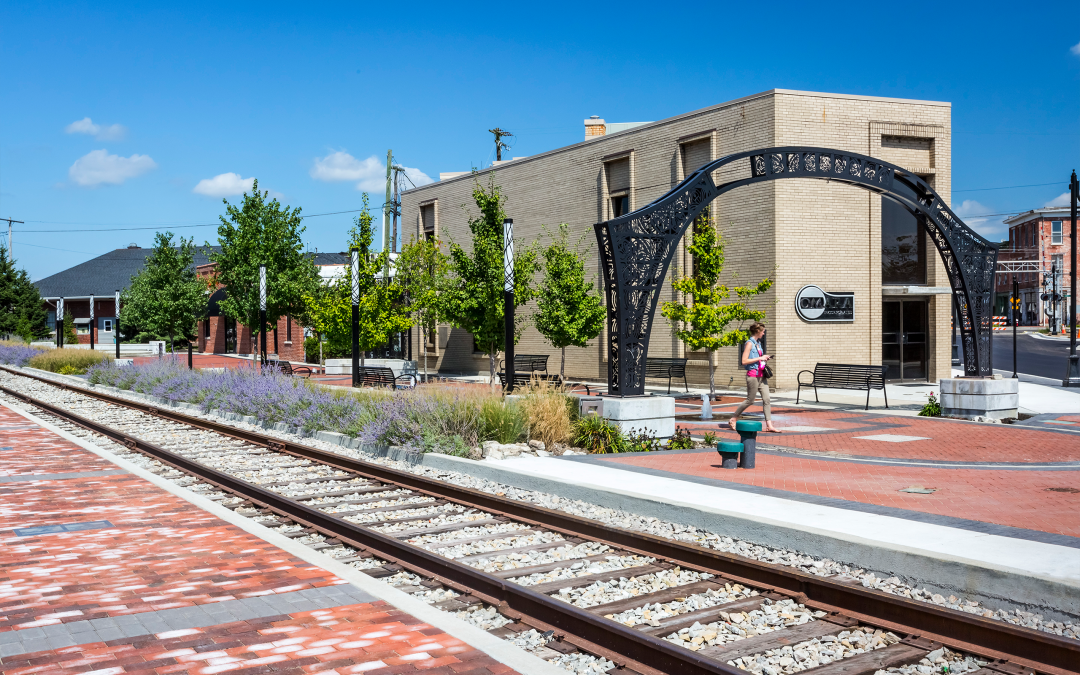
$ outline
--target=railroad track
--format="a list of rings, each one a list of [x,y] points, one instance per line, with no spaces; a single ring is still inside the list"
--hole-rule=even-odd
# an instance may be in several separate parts
[[[524,646],[541,657],[585,670],[591,660],[597,673],[614,663],[611,673],[676,674],[759,672],[768,675],[798,671],[819,675],[869,675],[892,666],[927,675],[913,666],[954,652],[975,657],[985,670],[1007,675],[1080,673],[1080,641],[1069,639],[706,548],[598,523],[592,520],[423,477],[377,464],[0,366],[19,379],[0,387],[1,392],[62,421],[91,431],[158,462],[165,477],[187,481],[190,488],[410,592],[426,595],[442,610],[485,613],[492,632]],[[64,405],[47,402],[27,392],[43,385],[66,390]],[[799,664],[835,660],[803,670]],[[943,672],[939,662],[930,671]]]

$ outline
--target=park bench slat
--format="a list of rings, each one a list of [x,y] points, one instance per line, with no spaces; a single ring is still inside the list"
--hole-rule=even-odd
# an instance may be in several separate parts
[[[686,358],[646,357],[646,369],[645,376],[655,378],[668,378],[668,392],[670,395],[671,378],[680,378],[684,379],[684,387],[686,392],[688,392],[688,384],[686,378]]]

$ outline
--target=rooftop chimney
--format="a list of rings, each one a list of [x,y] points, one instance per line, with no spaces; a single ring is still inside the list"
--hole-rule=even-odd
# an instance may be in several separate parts
[[[585,129],[585,140],[590,140],[607,135],[606,134],[606,127],[605,120],[594,115],[584,121]]]

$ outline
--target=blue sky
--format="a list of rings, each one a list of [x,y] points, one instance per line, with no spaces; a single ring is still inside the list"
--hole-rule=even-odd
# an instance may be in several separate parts
[[[372,203],[382,204],[379,180],[388,147],[416,178],[489,165],[494,156],[489,128],[500,126],[515,133],[512,156],[530,155],[582,140],[582,119],[594,114],[611,121],[655,120],[772,88],[784,88],[949,101],[953,103],[953,202],[963,216],[993,238],[1002,233],[999,214],[1041,207],[1065,194],[1068,175],[1080,160],[1080,2],[1031,3],[938,3],[927,6],[871,3],[607,4],[363,4],[185,3],[174,8],[161,3],[2,3],[0,16],[0,216],[28,221],[15,231],[15,256],[35,280],[130,242],[149,246],[155,230],[72,232],[47,231],[159,226],[202,242],[215,239],[214,227],[177,227],[217,222],[223,203],[253,179],[311,215],[359,208],[362,189],[374,189]],[[314,249],[341,250],[351,215],[310,217],[306,237]],[[968,191],[1045,183],[1031,188]]]

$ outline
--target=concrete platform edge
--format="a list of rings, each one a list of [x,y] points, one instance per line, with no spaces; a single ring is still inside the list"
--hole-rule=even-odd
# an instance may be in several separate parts
[[[524,675],[566,675],[566,671],[545,661],[450,614],[433,607],[342,563],[336,561],[222,506],[141,468],[89,442],[79,438],[32,414],[0,402],[6,408],[74,443],[172,494],[261,539],[276,546],[298,558],[332,573],[368,593],[470,645]]]
[[[736,512],[709,509],[676,501],[662,502],[650,497],[566,479],[558,480],[519,472],[510,467],[442,455],[426,454],[422,464],[435,468],[456,471],[525,489],[534,490],[700,528],[774,548],[785,548],[858,566],[885,577],[896,576],[911,584],[944,594],[955,594],[984,603],[991,608],[1011,608],[1040,613],[1055,620],[1080,618],[1080,586],[1069,581],[1034,575],[1015,569],[933,552],[898,546],[832,531],[799,529],[784,523]]]

